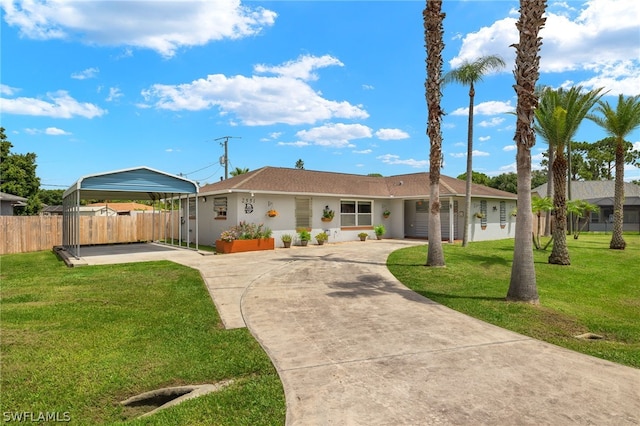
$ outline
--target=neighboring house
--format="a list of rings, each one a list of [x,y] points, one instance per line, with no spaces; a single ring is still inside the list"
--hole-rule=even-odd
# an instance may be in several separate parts
[[[104,217],[111,216],[117,216],[117,211],[109,207],[103,206],[79,206],[79,216],[100,216]]]
[[[88,204],[88,206],[108,207],[116,211],[118,215],[126,215],[131,216],[140,213],[153,212],[154,208],[148,205],[132,202],[121,203],[113,202],[107,203],[96,203]]]
[[[45,216],[62,216],[63,214],[63,207],[62,205],[59,205],[55,206],[44,206],[40,212],[40,215]]]
[[[612,226],[615,185],[615,181],[572,181],[571,186],[572,200],[583,200],[595,205],[599,206],[599,212],[591,213],[589,222],[585,230],[590,231],[610,231]],[[629,182],[624,182],[624,189],[625,197],[623,211],[623,230],[628,231],[640,231],[640,186]],[[547,196],[547,188],[545,184],[532,190],[533,192],[537,192],[541,197]],[[553,193],[548,196],[552,197]]]
[[[382,177],[271,167],[265,167],[202,187],[199,191],[197,211],[200,244],[214,244],[222,232],[242,221],[260,223],[272,229],[278,245],[282,234],[295,234],[297,227],[311,229],[312,236],[324,230],[330,235],[330,242],[358,240],[357,234],[364,231],[374,236],[373,225],[383,224],[386,228],[385,238],[428,238],[429,173],[420,173]],[[491,240],[515,237],[515,218],[510,214],[516,207],[517,195],[484,186],[474,184],[472,188],[472,216],[470,220],[470,241]],[[465,181],[441,175],[440,189],[442,238],[451,241],[462,238]],[[321,221],[325,209],[334,210],[335,216],[331,222]],[[189,217],[189,231],[195,229],[195,217]],[[268,217],[270,209],[278,212],[276,217]],[[388,218],[382,217],[385,211],[391,212]],[[195,211],[194,200],[188,211]],[[475,213],[483,213],[483,218],[476,217]]]
[[[10,216],[14,215],[14,207],[22,207],[26,206],[27,198],[22,197],[2,192],[0,192],[0,215],[6,216]]]

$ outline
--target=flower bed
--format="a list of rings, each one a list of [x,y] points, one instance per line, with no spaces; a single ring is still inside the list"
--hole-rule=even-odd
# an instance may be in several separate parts
[[[216,251],[219,253],[232,253],[265,250],[272,250],[275,248],[274,239],[271,238],[272,232],[270,229],[262,224],[258,225],[241,221],[238,225],[234,226],[228,230],[222,232],[220,239],[216,241]]]

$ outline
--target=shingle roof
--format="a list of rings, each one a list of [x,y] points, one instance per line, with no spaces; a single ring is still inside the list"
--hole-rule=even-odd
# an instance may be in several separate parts
[[[329,195],[365,197],[429,198],[429,173],[419,173],[381,177],[308,170],[273,167],[264,167],[218,182],[204,186],[199,190],[201,195],[229,192],[282,193],[313,195]],[[440,184],[440,196],[465,196],[465,181],[441,175]],[[516,199],[517,195],[484,186],[473,184],[472,189],[472,195],[493,198],[503,198]]]
[[[571,186],[571,191],[572,199],[577,200],[583,200],[587,201],[592,200],[599,200],[605,198],[613,198],[615,191],[615,181],[572,181]],[[625,198],[640,197],[640,186],[629,182],[624,182],[624,188]],[[534,189],[541,197],[547,196],[547,183]]]
[[[27,198],[22,197],[8,193],[0,192],[0,200],[4,201],[19,202],[24,202],[28,201]]]

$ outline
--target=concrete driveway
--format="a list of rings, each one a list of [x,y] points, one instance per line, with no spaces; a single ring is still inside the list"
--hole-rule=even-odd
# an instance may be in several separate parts
[[[200,269],[226,326],[232,328],[246,324],[270,356],[283,382],[286,397],[288,425],[427,425],[433,424],[570,425],[640,425],[640,371],[557,347],[496,327],[451,310],[418,295],[400,284],[387,270],[384,262],[391,251],[417,243],[412,241],[384,240],[337,244],[218,256],[175,256],[174,261]]]

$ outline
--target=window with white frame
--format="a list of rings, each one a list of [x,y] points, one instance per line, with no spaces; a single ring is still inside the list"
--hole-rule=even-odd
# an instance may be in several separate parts
[[[372,217],[373,205],[373,201],[351,200],[342,200],[340,210],[340,225],[343,227],[371,226],[373,222]]]

